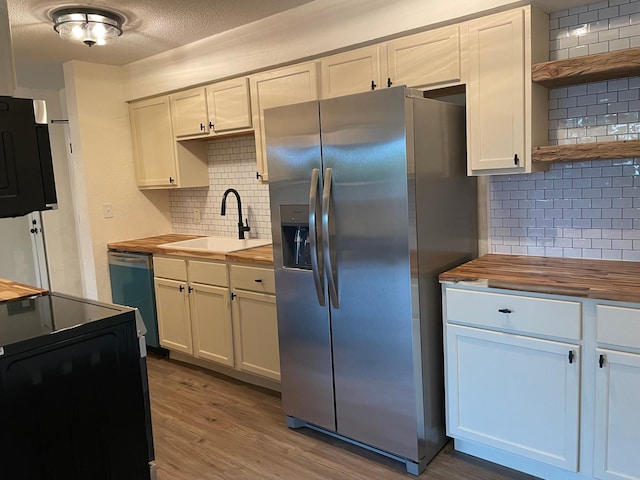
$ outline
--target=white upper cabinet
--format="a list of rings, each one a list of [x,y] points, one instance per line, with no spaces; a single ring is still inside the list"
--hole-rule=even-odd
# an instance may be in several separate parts
[[[131,103],[129,107],[136,172],[138,187],[142,189],[151,188],[166,188],[208,186],[208,171],[206,145],[199,142],[191,143],[176,142],[173,133],[169,96],[163,96]]]
[[[374,90],[386,86],[386,51],[383,46],[374,45],[323,58],[320,62],[322,98],[328,98]]]
[[[209,133],[209,128],[207,118],[207,106],[205,89],[202,87],[176,93],[169,96],[171,104],[171,109],[174,135],[177,137],[182,137],[198,135],[205,135]]]
[[[251,115],[248,78],[242,77],[210,85],[206,87],[208,113],[208,127],[213,133],[251,128]]]
[[[267,162],[266,153],[264,123],[264,109],[319,99],[318,98],[318,82],[317,63],[310,62],[276,70],[260,73],[250,77],[251,103],[256,146],[257,168],[257,174],[263,182],[268,181]]]
[[[461,36],[461,26],[454,25],[425,32],[401,38],[388,42],[386,48],[387,52],[388,78],[387,84],[396,85],[406,85],[410,87],[423,89],[440,87],[460,83],[463,79],[463,74],[461,58],[466,51],[466,37]]]
[[[547,93],[531,84],[531,61],[544,61],[548,56],[548,30],[548,17],[530,6],[469,21],[469,80],[467,84],[467,118],[468,168],[469,174],[530,173],[533,169],[531,158],[532,145],[546,144]]]
[[[176,93],[169,96],[171,103],[171,110],[174,135],[178,138],[212,137],[224,132],[251,129],[251,121],[248,78],[242,77]]]

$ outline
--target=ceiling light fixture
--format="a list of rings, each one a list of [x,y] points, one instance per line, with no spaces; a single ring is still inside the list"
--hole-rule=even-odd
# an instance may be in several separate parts
[[[122,25],[124,21],[123,17],[111,11],[89,7],[65,7],[54,10],[50,14],[54,24],[54,30],[59,33],[62,38],[74,41],[80,41],[89,46],[98,45],[104,45],[109,41],[114,40],[122,34]]]

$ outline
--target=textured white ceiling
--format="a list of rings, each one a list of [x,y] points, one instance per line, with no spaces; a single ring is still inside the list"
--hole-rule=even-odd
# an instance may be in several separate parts
[[[92,0],[80,1],[76,3],[60,0],[7,0],[13,40],[14,55],[19,63],[62,63],[73,59],[104,64],[121,65],[204,38],[307,3],[313,0]],[[58,7],[74,5],[94,6],[120,13],[125,18],[124,33],[115,43],[104,47],[89,47],[61,39],[53,29],[49,13]]]
[[[34,88],[63,88],[61,64],[71,60],[78,60],[101,64],[122,65],[202,39],[308,3],[314,0],[82,0],[73,3],[63,0],[6,0],[12,32],[14,53],[19,85]],[[124,33],[114,44],[90,47],[61,39],[53,29],[49,13],[56,8],[73,5],[92,6],[115,11],[125,18]],[[591,2],[586,0],[530,0],[546,11],[556,11]],[[427,2],[440,2],[444,0],[423,0]],[[470,2],[475,0],[454,0]]]

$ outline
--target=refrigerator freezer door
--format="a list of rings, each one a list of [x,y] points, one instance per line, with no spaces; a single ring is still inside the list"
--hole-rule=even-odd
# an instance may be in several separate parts
[[[375,92],[320,101],[323,167],[332,171],[331,204],[329,211],[329,245],[334,261],[339,307],[331,309],[337,430],[340,434],[409,459],[419,460],[414,362],[413,324],[411,302],[411,250],[415,250],[415,210],[408,197],[414,183],[412,156],[407,150],[407,122],[412,121],[402,87]]]
[[[322,260],[319,197],[322,191],[322,175],[313,175],[314,169],[322,172],[318,102],[308,102],[300,104],[265,110],[266,145],[269,173],[274,263],[277,296],[276,303],[277,309],[281,367],[281,385],[284,413],[335,432],[335,423],[329,309],[324,288],[318,293],[315,286],[322,286],[321,277]],[[284,238],[282,225],[292,219],[281,218],[281,212],[292,211],[287,206],[296,206],[305,205],[305,218],[314,217],[315,225],[309,225],[309,232],[315,231],[318,238],[312,242],[317,249],[318,258],[312,258],[316,276],[314,282],[314,271],[297,268],[286,268],[283,260],[285,249],[290,248]],[[315,214],[310,216],[308,210],[310,196],[315,200]],[[317,183],[313,185],[312,176]]]

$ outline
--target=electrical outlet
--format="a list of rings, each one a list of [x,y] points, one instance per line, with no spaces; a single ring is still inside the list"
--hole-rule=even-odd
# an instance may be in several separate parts
[[[193,210],[193,215],[194,223],[199,224],[201,223],[201,214],[200,210],[196,208],[196,209]]]
[[[111,203],[106,203],[102,205],[103,211],[103,215],[104,219],[113,218],[113,208]]]

